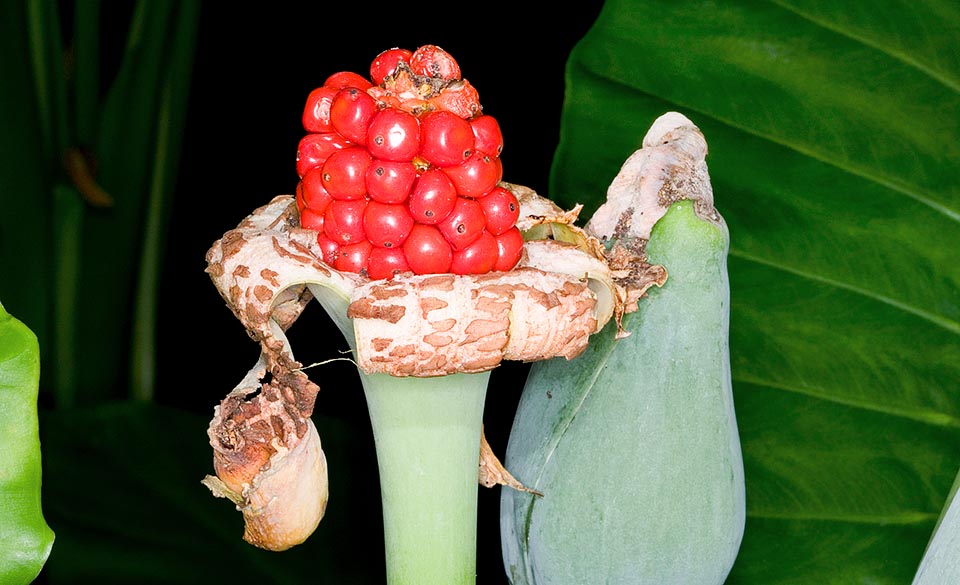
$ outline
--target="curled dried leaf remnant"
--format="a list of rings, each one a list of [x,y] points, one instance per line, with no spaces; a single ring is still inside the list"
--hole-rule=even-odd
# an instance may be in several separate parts
[[[304,541],[315,528],[324,514],[327,498],[327,478],[326,463],[317,432],[310,419],[319,387],[309,380],[293,356],[284,332],[296,320],[312,296],[304,282],[323,281],[332,287],[347,290],[354,284],[350,277],[332,271],[320,262],[314,234],[297,226],[296,206],[291,211],[289,198],[279,198],[262,207],[217,241],[207,253],[207,271],[230,308],[261,347],[260,360],[216,408],[207,432],[213,449],[216,475],[203,481],[216,495],[230,498],[245,515],[245,540],[268,550],[283,550]]]
[[[511,474],[506,470],[500,461],[495,455],[484,434],[481,434],[479,473],[479,483],[487,487],[492,487],[496,485],[502,485],[519,491],[531,493],[538,496],[544,496],[541,492],[527,487],[520,482]]]

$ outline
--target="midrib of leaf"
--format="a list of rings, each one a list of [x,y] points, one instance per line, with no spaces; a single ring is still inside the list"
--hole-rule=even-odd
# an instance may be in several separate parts
[[[844,290],[874,300],[923,319],[954,334],[960,335],[960,323],[926,311],[891,298],[857,286],[781,264],[755,256],[732,247],[729,252],[730,256],[778,270],[809,280]]]
[[[781,0],[770,0],[771,3],[811,23],[854,41],[858,42],[891,58],[899,61],[913,68],[955,92],[960,93],[960,84],[934,69],[913,58],[909,54],[901,52],[879,44],[864,36],[858,34],[854,31],[839,27],[836,23],[819,18],[794,6],[787,5]]]
[[[846,173],[905,196],[931,208],[939,213],[960,224],[960,211],[952,209],[932,199],[930,193],[926,192],[915,185],[911,186],[901,184],[892,179],[882,177],[878,174],[871,174],[876,169],[859,169],[836,159],[832,159],[800,143],[791,142],[740,124],[734,120],[698,108],[674,96],[663,96],[643,90],[590,69],[581,62],[577,63],[588,75],[626,89],[673,103],[703,118],[709,119],[751,136],[762,139],[795,152]]]
[[[893,408],[867,402],[840,398],[838,396],[816,391],[812,388],[774,382],[758,377],[754,377],[738,373],[732,376],[733,384],[742,383],[809,397],[827,402],[879,413],[890,416],[914,421],[939,427],[960,429],[960,419],[943,413]]]

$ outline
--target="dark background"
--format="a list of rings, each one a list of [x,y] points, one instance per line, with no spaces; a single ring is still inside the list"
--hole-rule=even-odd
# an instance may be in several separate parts
[[[523,184],[547,195],[550,166],[559,137],[559,125],[564,93],[564,67],[570,51],[599,13],[601,1],[567,2],[562,8],[538,9],[507,1],[461,4],[423,2],[382,5],[356,2],[268,3],[235,4],[207,3],[203,5],[179,178],[175,194],[160,298],[157,402],[207,415],[255,362],[259,351],[227,308],[205,273],[204,255],[212,243],[254,209],[279,194],[293,194],[298,178],[295,169],[296,146],[304,132],[299,121],[307,94],[332,73],[346,69],[367,75],[370,61],[382,50],[397,46],[412,50],[423,44],[437,44],[458,59],[463,75],[478,89],[484,112],[497,118],[504,134],[504,180]],[[309,376],[321,386],[315,412],[369,430],[362,390],[352,364],[336,362],[313,370]],[[524,364],[506,363],[493,373],[484,416],[487,436],[495,452],[503,458],[512,418],[526,372]],[[308,308],[289,333],[296,357],[305,364],[336,357],[347,345],[318,304]],[[478,570],[480,583],[505,583],[499,545],[499,488],[480,490]],[[367,431],[369,462],[357,463],[375,471],[372,435]],[[186,317],[193,323],[188,333],[182,326]],[[177,362],[188,367],[163,367]]]

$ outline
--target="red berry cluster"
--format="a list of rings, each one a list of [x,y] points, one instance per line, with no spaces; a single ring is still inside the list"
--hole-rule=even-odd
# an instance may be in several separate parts
[[[297,154],[297,199],[302,227],[317,230],[325,261],[338,270],[364,273],[372,279],[385,279],[401,272],[474,274],[513,269],[522,254],[523,237],[515,225],[520,211],[516,197],[498,184],[502,178],[501,151],[504,143],[497,120],[482,113],[475,88],[461,76],[459,66],[450,54],[434,45],[425,45],[414,51],[396,48],[382,52],[370,65],[370,80],[350,71],[335,73],[309,95],[303,115],[303,125],[308,134],[300,141]]]

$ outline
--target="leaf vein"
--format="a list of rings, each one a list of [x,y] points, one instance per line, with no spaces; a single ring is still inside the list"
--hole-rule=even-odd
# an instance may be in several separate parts
[[[954,334],[960,334],[960,323],[936,314],[918,308],[898,300],[845,282],[775,263],[773,261],[761,258],[731,247],[729,252],[730,256],[785,272],[823,284],[835,287],[882,303],[918,317],[932,324],[940,327]]]
[[[910,66],[953,91],[960,93],[960,83],[950,78],[938,71],[913,58],[909,54],[883,46],[851,30],[841,28],[836,23],[819,18],[794,6],[789,5],[782,0],[770,0],[773,4],[811,23],[855,41]]]
[[[899,408],[845,398],[811,387],[804,387],[772,381],[741,374],[734,374],[731,379],[735,384],[744,383],[805,396],[831,403],[874,412],[894,417],[907,419],[926,424],[942,427],[960,429],[960,418],[938,411],[928,411]]]

